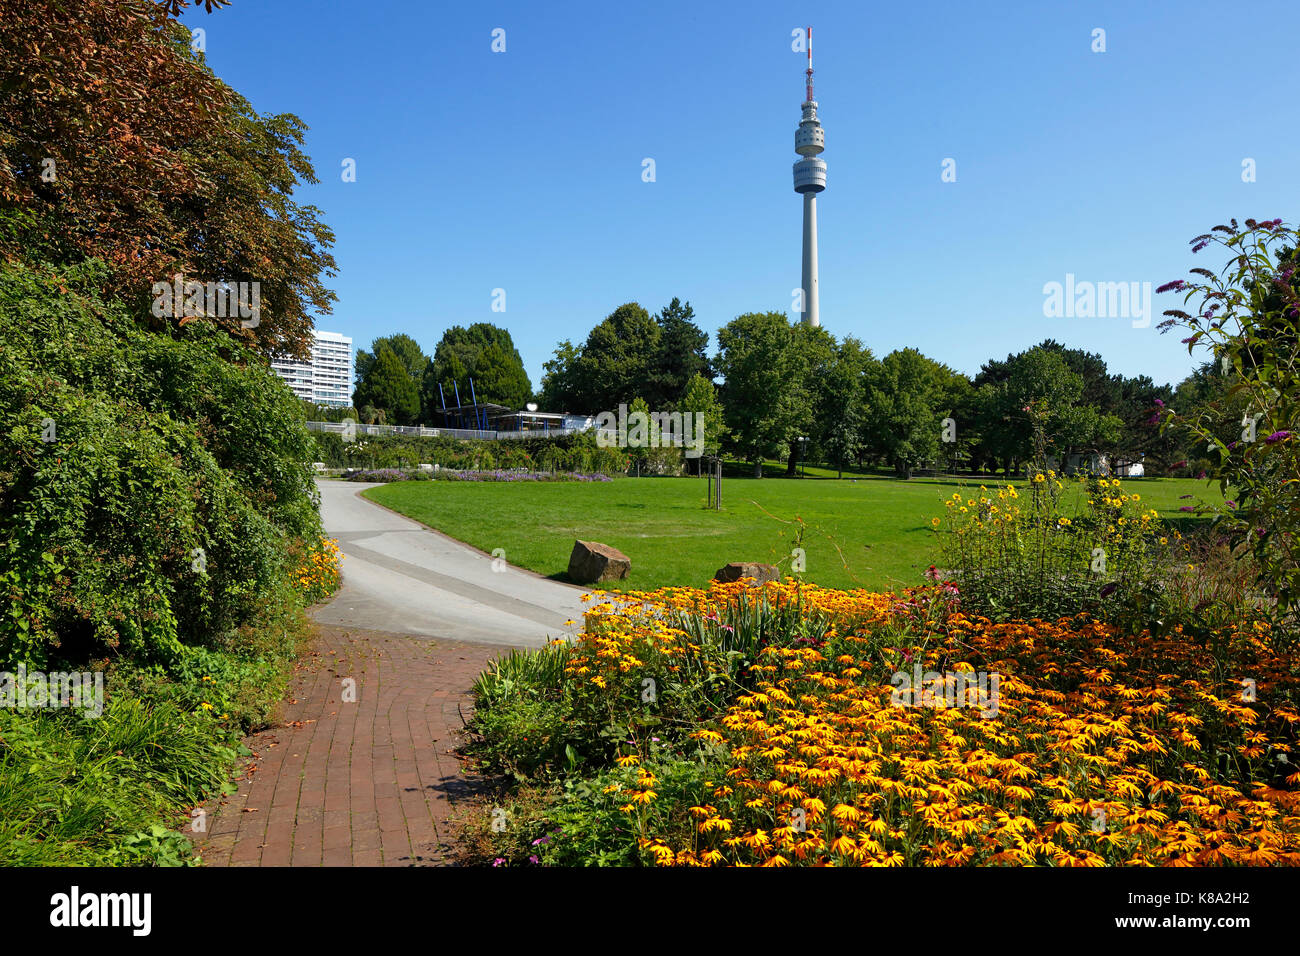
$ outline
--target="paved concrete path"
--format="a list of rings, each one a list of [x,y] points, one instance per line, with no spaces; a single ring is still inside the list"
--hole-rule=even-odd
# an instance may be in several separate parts
[[[475,791],[453,754],[458,734],[473,710],[468,690],[477,674],[508,645],[535,646],[576,629],[564,621],[582,619],[581,591],[514,568],[493,572],[491,558],[356,496],[367,484],[321,481],[322,513],[327,534],[337,538],[344,553],[342,586],[333,599],[313,612],[320,626],[309,655],[297,665],[279,724],[244,740],[255,756],[243,768],[236,793],[207,808],[207,831],[191,835],[208,865],[251,866],[435,865],[449,863],[459,803]],[[356,700],[344,699],[351,680]]]
[[[582,620],[581,590],[499,562],[494,572],[492,557],[359,497],[359,492],[376,485],[319,479],[322,515],[327,535],[337,538],[344,555],[342,587],[330,603],[316,610],[315,618],[323,624],[512,646],[541,646],[548,639],[573,634],[575,627],[564,622]]]

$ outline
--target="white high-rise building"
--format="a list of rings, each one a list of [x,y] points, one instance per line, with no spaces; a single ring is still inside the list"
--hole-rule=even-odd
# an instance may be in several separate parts
[[[293,359],[274,359],[271,367],[290,387],[298,397],[320,405],[347,407],[351,405],[352,383],[352,338],[340,334],[315,330],[311,362],[304,362]]]
[[[803,196],[802,285],[803,323],[815,327],[820,326],[819,313],[816,195],[826,188],[826,163],[817,156],[824,151],[824,134],[817,116],[817,104],[813,95],[813,75],[811,49],[811,27],[807,32],[806,99],[802,105],[802,117],[795,134],[795,150],[802,158],[793,165],[794,189]]]

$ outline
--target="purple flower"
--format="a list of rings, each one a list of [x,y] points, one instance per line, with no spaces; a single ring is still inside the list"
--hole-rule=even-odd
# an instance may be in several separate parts
[[[1109,582],[1100,589],[1099,596],[1103,598],[1109,597],[1112,594],[1118,589],[1118,584],[1115,582]]]
[[[1197,253],[1209,245],[1210,241],[1209,239],[1203,239],[1192,247],[1192,252]]]
[[[496,858],[493,863],[493,867],[498,867],[505,864],[506,860],[503,858]]]
[[[1154,399],[1155,405],[1162,408],[1166,405],[1164,402],[1158,398]]]
[[[536,855],[532,855],[528,858],[530,863],[536,864],[541,863],[539,859]]]
[[[1176,280],[1160,286],[1156,290],[1157,293],[1163,293],[1169,291],[1181,291],[1186,285],[1185,280]]]
[[[1195,510],[1193,506],[1181,506],[1179,509],[1180,512],[1191,512]]]
[[[1271,444],[1285,439],[1290,437],[1292,433],[1286,430],[1281,430],[1271,434],[1265,438],[1265,442]]]

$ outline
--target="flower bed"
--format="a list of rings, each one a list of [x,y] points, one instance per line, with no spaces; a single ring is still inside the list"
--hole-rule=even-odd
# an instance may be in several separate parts
[[[760,589],[715,584],[707,591],[671,589],[598,604],[587,613],[583,637],[563,652],[563,677],[551,686],[530,686],[525,668],[514,670],[508,692],[487,681],[473,725],[484,743],[500,747],[509,733],[535,730],[535,719],[514,726],[499,719],[523,695],[533,708],[547,708],[547,745],[555,760],[528,768],[516,820],[493,850],[499,862],[719,865],[1195,865],[1300,863],[1300,778],[1295,749],[1300,717],[1300,663],[1276,650],[1268,626],[1258,622],[1220,633],[1208,644],[1183,635],[1134,634],[1087,617],[997,623],[958,611],[949,586],[915,589],[900,597],[779,582]]]

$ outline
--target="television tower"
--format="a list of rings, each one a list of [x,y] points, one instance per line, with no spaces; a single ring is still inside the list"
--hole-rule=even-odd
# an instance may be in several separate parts
[[[803,196],[802,288],[803,296],[803,323],[813,327],[819,326],[818,272],[816,194],[824,190],[826,185],[826,163],[817,156],[824,151],[824,134],[817,116],[817,103],[814,99],[811,42],[811,26],[807,32],[806,98],[802,105],[802,117],[795,134],[795,150],[802,158],[793,164],[794,190]]]

